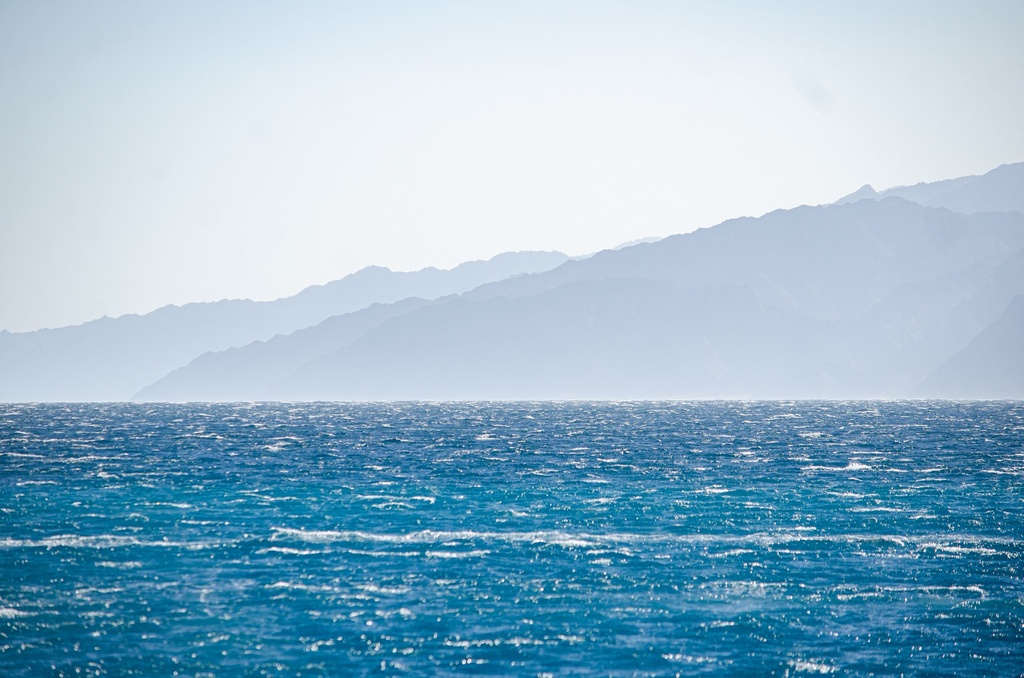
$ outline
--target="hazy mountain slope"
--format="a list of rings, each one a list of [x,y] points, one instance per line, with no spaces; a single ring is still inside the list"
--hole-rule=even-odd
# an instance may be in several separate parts
[[[940,207],[967,214],[989,211],[1011,211],[1024,212],[1024,162],[1000,166],[983,175],[896,187],[877,192],[870,186],[865,186],[835,203],[842,204],[865,199],[881,199],[887,197],[899,197],[925,206]]]
[[[463,298],[424,308],[383,323],[347,347],[309,363],[269,393],[281,399],[475,399],[653,398],[772,395],[771,390],[751,392],[750,384],[784,384],[819,346],[813,321],[763,305],[748,289],[728,286],[684,290],[664,281],[614,279],[567,284],[533,297],[476,301]]]
[[[148,314],[105,318],[78,326],[13,334],[0,331],[0,401],[88,401],[123,400],[204,352],[222,350],[303,328],[332,316],[355,311],[372,303],[391,302],[414,296],[430,298],[455,293],[511,275],[545,270],[568,259],[564,254],[547,252],[523,252],[500,255],[487,262],[469,262],[449,271],[429,269],[412,273],[396,273],[377,267],[365,269],[328,285],[308,289],[294,297],[270,302],[230,301],[169,306]]]
[[[261,364],[299,366],[298,358],[272,357],[289,353],[291,338],[279,338],[267,345],[203,357],[139,397],[177,399],[220,397],[233,399],[400,398],[681,397],[898,397],[908,395],[915,385],[995,319],[1013,296],[1024,291],[1024,215],[963,215],[892,199],[839,206],[774,212],[759,219],[734,220],[710,229],[568,262],[550,272],[504,280],[366,328],[366,336],[356,340],[354,329],[336,342],[334,354],[313,360],[285,379],[283,369],[266,370]],[[323,331],[316,349],[326,355],[333,335]],[[264,389],[269,377],[282,379],[280,388]],[[224,378],[235,390],[216,386]],[[260,387],[246,376],[258,375]]]
[[[185,307],[165,307],[144,316],[130,315],[115,319],[107,318],[68,328],[14,334],[0,333],[0,401],[94,401],[123,400],[145,383],[165,372],[170,367],[187,361],[210,346],[226,346],[270,333],[274,328],[250,301],[227,301],[214,304],[191,304]]]
[[[995,399],[1024,399],[1024,295],[1019,295],[1012,300],[1002,315],[964,348],[935,370],[916,390],[915,395],[923,397],[967,399],[972,398]]]
[[[131,399],[141,401],[232,401],[265,399],[270,387],[284,379],[308,362],[346,346],[369,330],[388,320],[431,303],[416,297],[389,304],[375,304],[367,308],[344,315],[331,317],[314,326],[286,335],[278,335],[266,341],[258,341],[241,347],[206,353],[143,389]]]
[[[981,176],[965,178],[930,197],[924,204],[936,207],[942,207],[962,213],[973,213],[985,211],[1015,211],[1024,213],[1024,162],[1010,165],[1003,165]],[[902,195],[898,188],[883,192],[883,195]]]
[[[482,286],[469,294],[475,300],[496,296],[514,297],[538,293],[571,281],[634,277],[669,281],[681,287],[728,284],[749,286],[762,301],[820,319],[840,320],[861,315],[902,285],[920,282],[979,263],[993,265],[1024,246],[1024,216],[1015,213],[965,215],[893,198],[851,204],[778,210],[759,218],[736,219],[705,229],[615,251],[600,252],[583,261],[570,261],[548,272]]]
[[[467,291],[484,284],[520,275],[548,271],[570,259],[561,252],[507,252],[485,261],[465,262],[449,270],[427,268],[413,272],[394,272],[382,267],[372,266],[322,286],[310,286],[295,296],[275,301],[275,311],[287,319],[286,324],[278,333],[285,333],[310,326],[328,317],[358,310],[375,303],[389,303],[412,297],[431,299]]]
[[[857,393],[859,397],[903,397],[911,395],[914,387],[946,359],[966,345],[1001,314],[1009,300],[1024,291],[1024,249],[996,265],[974,264],[962,270],[941,275],[928,281],[900,286],[865,314],[835,326],[835,344],[841,347],[843,371],[836,364],[832,374],[844,388],[835,394]]]
[[[1024,250],[993,268],[981,264],[898,289],[866,314],[841,322],[817,320],[764,303],[749,288],[726,285],[683,289],[664,281],[617,279],[569,283],[536,295],[505,298],[447,300],[385,322],[348,346],[305,365],[268,394],[281,399],[509,399],[578,398],[877,398],[908,397],[915,385],[999,314],[1010,290],[1024,291]]]
[[[120,400],[138,392],[143,399],[371,398],[902,397],[985,332],[1016,336],[996,322],[1013,297],[1024,292],[1024,213],[972,210],[1011,205],[1024,185],[1024,164],[1004,166],[984,175],[874,193],[868,186],[857,193],[878,198],[776,211],[759,218],[732,219],[714,227],[573,260],[551,252],[510,254],[444,271],[397,273],[374,267],[276,303],[226,302],[171,307],[149,314],[18,335],[0,333],[0,400]],[[411,297],[433,298],[462,293],[429,305],[419,299],[367,308],[372,302],[394,302]],[[926,206],[894,195],[900,194],[962,210]],[[303,332],[268,338],[319,323]]]

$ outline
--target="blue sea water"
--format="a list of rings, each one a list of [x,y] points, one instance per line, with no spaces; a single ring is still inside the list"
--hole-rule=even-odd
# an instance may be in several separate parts
[[[629,675],[1022,675],[1024,666],[1024,403],[797,402],[627,403],[73,405],[0,405],[0,675]]]

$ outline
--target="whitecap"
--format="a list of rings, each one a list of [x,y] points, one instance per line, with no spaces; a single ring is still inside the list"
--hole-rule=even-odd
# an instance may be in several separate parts
[[[279,553],[287,555],[299,555],[304,556],[322,554],[324,551],[304,549],[298,549],[287,547],[268,547],[257,551],[258,554],[274,553]]]
[[[712,557],[718,558],[725,557],[730,557],[755,553],[754,551],[749,549],[740,548],[738,549],[733,549],[718,553],[708,554]]]
[[[994,555],[999,552],[994,549],[978,546],[963,546],[939,543],[935,542],[927,542],[920,545],[921,548],[929,548],[941,553],[960,554]]]
[[[142,563],[138,561],[127,561],[123,562],[105,561],[98,561],[96,566],[117,569],[136,569],[142,567]]]
[[[459,551],[441,551],[427,550],[424,555],[429,558],[450,559],[457,559],[481,557],[488,555],[491,552],[487,550],[474,550],[461,552]]]
[[[20,617],[31,616],[32,613],[23,611],[12,607],[0,606],[0,619],[12,619]]]
[[[488,532],[469,530],[441,531],[437,530],[423,530],[406,533],[382,533],[352,530],[306,530],[290,528],[274,527],[271,539],[292,538],[315,543],[346,542],[370,542],[396,544],[423,544],[472,541],[492,541],[540,543],[569,547],[581,547],[590,546],[604,539],[591,535],[575,534],[555,531],[509,532]]]
[[[814,660],[797,660],[789,662],[795,672],[802,672],[826,674],[832,673],[836,671],[836,667]]]
[[[703,494],[722,494],[731,492],[729,489],[716,485],[705,487],[698,491],[698,493]]]
[[[270,589],[279,589],[298,590],[312,592],[320,592],[337,591],[334,587],[323,585],[312,585],[299,582],[279,581],[274,583],[266,585],[265,588]]]
[[[397,502],[420,501],[432,504],[436,502],[436,497],[433,496],[421,495],[408,496],[400,495],[372,494],[356,495],[356,500],[369,501],[373,501],[384,500],[388,502]]]
[[[0,538],[0,548],[92,548],[97,549],[137,547],[184,548],[191,550],[197,550],[219,546],[222,542],[182,542],[166,540],[144,540],[133,536],[115,535],[84,535],[64,534],[35,539]]]
[[[835,472],[846,471],[856,471],[873,470],[871,466],[858,462],[849,462],[846,466],[842,467],[814,465],[803,467],[801,470],[805,472],[810,471],[831,471]]]
[[[357,584],[356,587],[362,590],[373,593],[379,593],[388,595],[408,593],[411,589],[407,586],[381,586],[371,583],[366,584]]]

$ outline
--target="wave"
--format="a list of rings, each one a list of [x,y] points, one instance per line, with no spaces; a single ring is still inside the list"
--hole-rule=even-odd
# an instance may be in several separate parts
[[[174,548],[196,550],[221,547],[226,543],[222,540],[198,541],[174,541],[166,539],[147,540],[132,536],[103,534],[99,535],[87,535],[61,534],[35,539],[0,538],[0,548],[14,549],[23,548],[61,548],[102,549],[136,547]]]
[[[749,553],[744,547],[756,546],[766,548],[782,545],[808,543],[843,544],[847,545],[886,544],[900,548],[913,548],[917,550],[934,550],[952,554],[970,554],[991,555],[1001,551],[993,546],[1003,547],[1007,551],[1017,551],[1024,542],[1012,538],[962,535],[953,536],[932,534],[913,536],[885,534],[821,534],[810,528],[736,535],[712,534],[663,534],[570,532],[558,530],[514,531],[440,530],[422,530],[400,533],[374,532],[359,530],[311,530],[273,526],[271,540],[292,539],[309,543],[371,543],[403,545],[495,542],[513,544],[529,544],[592,549],[596,547],[628,544],[633,546],[667,544],[720,545],[732,548],[731,554],[737,555]]]

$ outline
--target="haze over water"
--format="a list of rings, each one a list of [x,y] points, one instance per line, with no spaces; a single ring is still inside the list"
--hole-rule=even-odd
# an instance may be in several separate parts
[[[4,675],[414,675],[436,673],[509,674],[1018,675],[1024,663],[1024,592],[1020,560],[1024,538],[1024,407],[1020,403],[878,402],[633,402],[623,403],[72,405],[0,405],[0,672]]]

